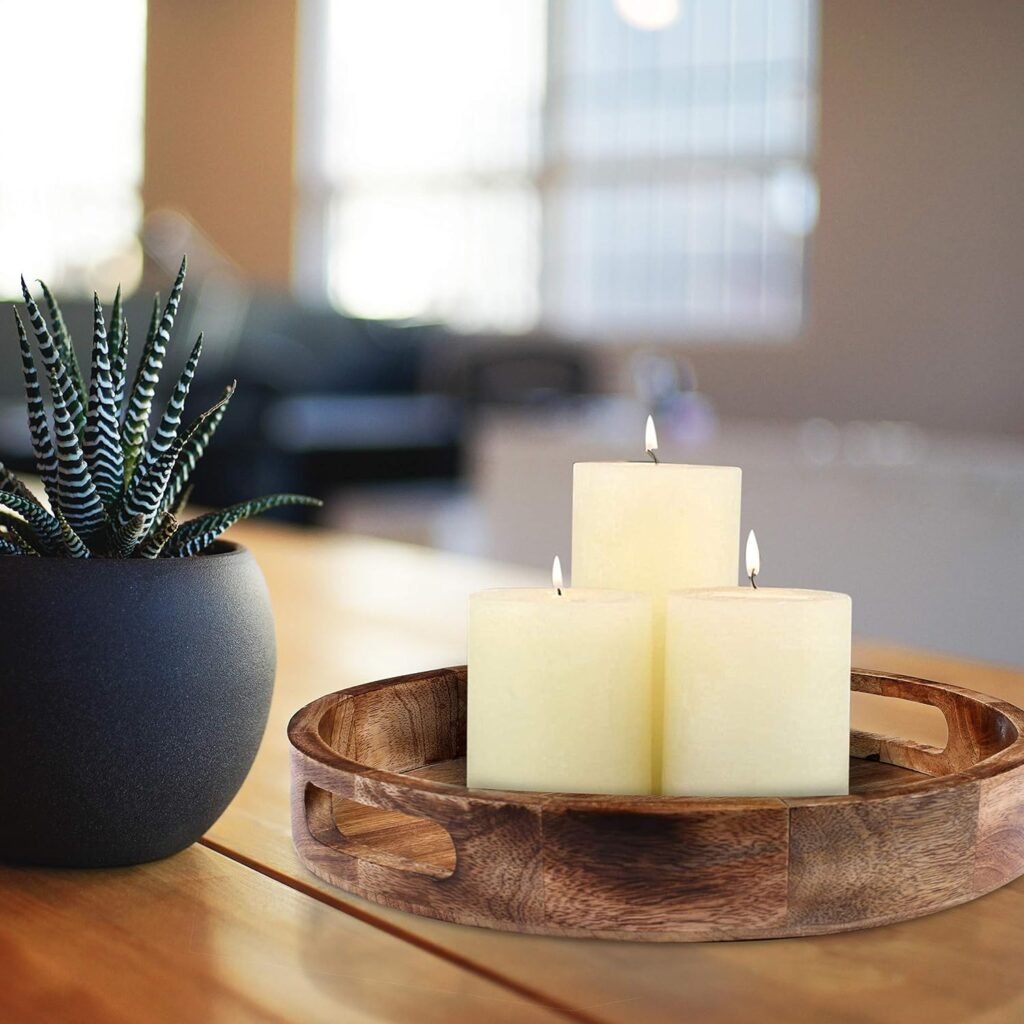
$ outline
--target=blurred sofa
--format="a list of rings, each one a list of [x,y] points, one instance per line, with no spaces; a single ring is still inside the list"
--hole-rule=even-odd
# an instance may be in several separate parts
[[[559,403],[589,392],[594,382],[589,360],[579,346],[542,337],[511,339],[460,336],[434,324],[379,322],[348,317],[328,307],[303,304],[286,295],[250,289],[230,279],[191,277],[179,313],[157,401],[165,401],[199,329],[204,330],[204,352],[186,413],[193,416],[213,403],[231,379],[240,384],[215,440],[195,472],[194,502],[221,506],[261,492],[288,490],[326,497],[350,487],[389,481],[457,481],[462,475],[466,426],[484,407]],[[0,459],[14,468],[31,470],[32,460],[25,420],[16,334],[12,322],[0,347]],[[92,329],[92,302],[77,300],[61,302],[81,362],[87,366]],[[152,295],[139,292],[124,302],[130,330],[130,368],[141,350],[152,307]],[[305,510],[282,510],[282,517],[309,518]]]

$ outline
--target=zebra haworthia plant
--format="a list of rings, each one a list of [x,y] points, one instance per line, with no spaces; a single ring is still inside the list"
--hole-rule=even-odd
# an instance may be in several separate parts
[[[0,463],[0,554],[61,557],[185,557],[200,554],[234,523],[282,505],[320,505],[316,499],[294,494],[272,494],[180,522],[189,491],[188,478],[209,444],[229,404],[236,384],[229,384],[216,404],[183,426],[184,407],[202,350],[203,335],[198,336],[153,434],[149,433],[155,394],[182,293],[188,260],[183,259],[169,298],[161,312],[158,295],[131,387],[127,389],[128,326],[118,288],[112,305],[109,332],[98,297],[94,299],[93,343],[88,383],[79,366],[60,307],[45,284],[41,284],[49,325],[22,278],[21,286],[30,325],[47,382],[50,399],[48,412],[29,334],[16,307],[14,312],[21,353],[30,434],[36,463],[49,504],[48,509],[17,476]]]

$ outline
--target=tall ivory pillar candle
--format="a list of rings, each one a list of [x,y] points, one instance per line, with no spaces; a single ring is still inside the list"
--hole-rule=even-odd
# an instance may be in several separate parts
[[[652,461],[658,443],[650,419],[645,447],[651,460],[632,463],[578,463],[573,468],[572,569],[574,582],[583,587],[644,591],[654,595],[654,661],[652,725],[656,773],[660,764],[664,643],[664,596],[670,591],[688,588],[735,586],[738,577],[741,488],[741,469],[734,467],[683,465]]]
[[[467,784],[472,787],[582,793],[650,794],[652,782],[650,723],[652,610],[648,594],[555,588],[494,590],[473,594],[470,599],[469,632],[467,735]]]
[[[849,788],[851,601],[848,595],[808,590],[736,587],[675,593],[668,595],[663,768],[661,787],[664,794],[698,796],[804,796],[846,794]]]

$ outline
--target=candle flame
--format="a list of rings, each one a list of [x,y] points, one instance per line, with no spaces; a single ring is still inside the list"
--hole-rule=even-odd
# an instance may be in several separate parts
[[[748,535],[746,546],[746,567],[747,575],[751,580],[759,574],[760,570],[760,556],[758,543],[754,532],[752,529]]]
[[[653,418],[650,414],[646,420],[645,439],[645,452],[652,455],[658,448],[658,442],[656,430]]]
[[[563,574],[560,559],[557,555],[553,558],[551,577],[553,587],[560,596],[563,585]]]

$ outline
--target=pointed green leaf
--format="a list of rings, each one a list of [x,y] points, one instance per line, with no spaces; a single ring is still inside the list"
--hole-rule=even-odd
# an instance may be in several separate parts
[[[43,361],[49,377],[53,414],[53,422],[58,463],[57,478],[58,505],[64,513],[73,529],[82,536],[91,539],[103,528],[105,519],[103,507],[82,452],[74,411],[68,404],[70,400],[80,412],[79,400],[51,336],[22,278],[22,288]]]
[[[160,292],[154,293],[154,302],[149,325],[147,330],[145,343],[149,345],[154,343],[161,321],[161,311]]]
[[[143,524],[142,535],[147,534],[158,513],[165,489],[178,454],[177,445],[167,452],[145,473],[134,475],[119,509],[117,523],[121,527],[138,516],[142,516]]]
[[[184,407],[202,350],[204,335],[200,334],[180,376],[156,431],[150,440],[135,469],[135,474],[147,474],[176,441]]]
[[[48,555],[54,555],[62,553],[56,546],[23,518],[6,511],[0,511],[0,525],[6,526],[9,532],[17,533],[22,540],[40,553]],[[24,489],[19,489],[5,482],[0,482],[0,490],[16,494],[34,504],[44,511],[36,498],[24,486],[11,475],[11,479]]]
[[[120,283],[118,284],[112,306],[110,329],[108,337],[108,345],[109,359],[112,365],[116,361],[122,340],[123,320],[123,308]]]
[[[120,438],[120,428],[115,406],[114,389],[109,353],[109,343],[104,324],[102,309],[98,297],[94,295],[94,330],[89,397],[84,447],[84,456],[104,509],[109,509],[120,496],[123,485],[123,454]]]
[[[82,393],[69,372],[65,354],[57,347],[46,325],[38,306],[32,297],[22,276],[21,286],[29,317],[49,380],[54,405],[59,400],[66,409],[76,435],[81,438],[85,425],[85,411]]]
[[[122,468],[124,463],[123,438],[121,434],[121,426],[124,414],[124,403],[126,383],[126,373],[129,342],[128,320],[122,315],[120,338],[116,353],[111,360],[111,371],[113,390],[113,403],[117,419],[120,442],[122,446]]]
[[[44,485],[51,507],[56,507],[58,503],[58,459],[51,435],[34,360],[24,326],[16,309],[14,313],[20,342],[29,427],[37,469]]]
[[[0,490],[8,491],[20,495],[28,500],[41,504],[38,499],[27,486],[14,472],[10,470],[0,461]]]
[[[55,513],[61,529],[63,542],[67,554],[74,558],[90,558],[90,553],[89,549],[73,529],[62,511],[58,508]]]
[[[305,496],[290,494],[275,494],[243,502],[193,519],[181,525],[165,547],[165,554],[180,557],[196,555],[206,548],[225,531],[238,522],[274,508],[286,505],[296,505],[318,507],[323,504],[320,500]]]
[[[184,443],[162,503],[161,510],[174,509],[188,482],[192,472],[208,446],[226,412],[229,403],[236,389],[236,382],[232,382],[224,391],[216,404],[205,412],[191,425],[186,433],[188,440]]]
[[[130,478],[145,443],[153,399],[180,301],[187,268],[187,259],[183,258],[180,268],[162,317],[156,329],[147,337],[129,396],[123,432],[126,474]]]
[[[53,328],[56,341],[65,365],[76,388],[80,406],[84,407],[86,398],[86,387],[70,334],[67,328],[59,305],[46,284],[40,280],[39,284],[43,292]]]
[[[0,491],[0,506],[7,508],[19,514],[33,529],[37,535],[49,545],[60,547],[63,543],[63,537],[59,521],[52,515],[35,502],[28,500],[17,494],[6,491]]]
[[[150,559],[158,557],[164,546],[178,528],[178,520],[171,512],[163,512],[157,525],[150,535],[140,546],[138,552],[140,557]]]
[[[26,521],[6,512],[0,512],[0,524],[5,530],[3,536],[18,547],[22,554],[37,555],[46,550],[48,546],[43,543]]]
[[[146,519],[144,515],[139,514],[122,524],[116,527],[111,538],[110,547],[110,553],[112,557],[121,558],[127,558],[133,553],[145,531]]]
[[[143,515],[145,523],[144,534],[148,532],[160,509],[170,478],[182,449],[203,426],[209,417],[213,416],[223,403],[223,399],[195,420],[186,433],[177,437],[171,446],[146,473],[133,475],[125,496],[118,509],[117,520],[120,526],[136,515]]]

